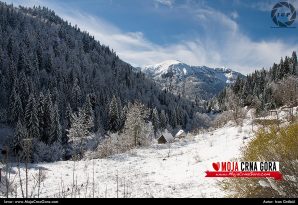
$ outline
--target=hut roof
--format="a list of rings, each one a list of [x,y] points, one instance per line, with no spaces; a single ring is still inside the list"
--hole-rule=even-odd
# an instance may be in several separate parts
[[[159,139],[163,137],[164,137],[164,139],[168,142],[173,142],[174,140],[174,138],[171,133],[170,133],[166,131],[163,133],[162,133],[161,137]]]
[[[182,130],[180,130],[180,132],[179,130],[175,136],[175,138],[176,138],[186,133]]]

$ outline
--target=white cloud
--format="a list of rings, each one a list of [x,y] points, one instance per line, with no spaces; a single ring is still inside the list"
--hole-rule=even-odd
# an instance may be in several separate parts
[[[236,21],[230,16],[206,6],[201,6],[196,9],[184,7],[184,12],[189,12],[190,17],[196,18],[200,27],[204,30],[204,35],[174,43],[167,45],[159,45],[148,40],[143,33],[139,31],[131,32],[125,32],[108,22],[100,18],[69,9],[67,10],[51,5],[50,8],[55,10],[61,17],[77,25],[83,30],[87,31],[103,44],[107,45],[115,51],[125,61],[135,66],[142,66],[150,64],[155,64],[165,60],[174,59],[193,65],[204,65],[212,67],[220,67],[224,66],[246,73],[252,72],[263,67],[268,68],[275,62],[278,62],[280,58],[286,55],[290,55],[292,51],[297,49],[298,45],[292,45],[281,40],[259,41],[254,41],[240,31],[239,27]]]
[[[239,15],[237,11],[233,11],[233,13],[232,11],[230,15],[233,19],[237,19],[239,16]]]
[[[248,3],[244,1],[239,1],[238,3],[257,10],[264,12],[271,12],[275,4],[282,1],[272,0],[268,0],[264,1],[250,2]],[[298,6],[298,1],[296,0],[283,0],[286,2],[291,3],[297,10]]]
[[[174,3],[174,0],[154,0],[155,2],[155,6],[158,7],[159,7],[159,5],[170,7],[172,7]]]

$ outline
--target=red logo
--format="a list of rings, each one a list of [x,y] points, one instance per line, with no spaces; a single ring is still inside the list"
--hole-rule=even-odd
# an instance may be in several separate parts
[[[220,165],[220,163],[218,161],[217,163],[213,163],[212,165],[215,171],[219,171]]]

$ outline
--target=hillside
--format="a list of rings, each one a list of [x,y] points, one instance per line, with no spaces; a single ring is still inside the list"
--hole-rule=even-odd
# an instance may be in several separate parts
[[[164,122],[163,127],[169,126],[174,129],[179,126],[184,128],[191,127],[193,115],[199,110],[188,100],[184,100],[158,88],[152,80],[148,79],[141,72],[135,73],[132,66],[122,61],[113,50],[96,40],[86,32],[82,32],[77,26],[73,26],[59,17],[52,11],[46,8],[37,7],[31,8],[15,7],[0,2],[0,35],[6,38],[0,38],[0,122],[16,128],[15,138],[11,139],[15,145],[14,150],[19,145],[21,140],[26,138],[35,139],[49,145],[56,143],[66,146],[69,140],[68,130],[74,127],[75,122],[81,122],[86,133],[99,133],[98,137],[107,132],[117,132],[123,129],[130,103],[140,101],[150,112],[145,122],[152,121],[151,109],[156,108],[156,117],[162,115]]]
[[[280,63],[278,64],[274,63],[272,67],[268,69],[257,70],[243,78],[238,78],[233,85],[229,86],[222,91],[215,99],[210,101],[210,106],[215,110],[228,110],[230,106],[229,104],[231,97],[236,105],[242,107],[247,106],[256,108],[258,113],[278,108],[282,106],[288,106],[293,107],[298,105],[298,94],[297,90],[298,84],[298,71],[297,56],[294,50],[291,57],[281,58]]]

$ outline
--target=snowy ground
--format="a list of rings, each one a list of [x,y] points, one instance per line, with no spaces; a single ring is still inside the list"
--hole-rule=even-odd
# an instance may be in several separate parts
[[[219,161],[228,161],[240,156],[241,148],[245,142],[243,138],[249,138],[253,136],[250,123],[246,122],[242,128],[228,125],[227,126],[208,133],[198,135],[190,139],[186,139],[173,143],[169,149],[168,145],[153,145],[147,148],[136,149],[128,153],[118,155],[105,159],[88,160],[75,162],[71,161],[65,161],[53,163],[43,163],[30,165],[29,175],[30,179],[29,185],[29,195],[33,197],[37,197],[38,188],[33,188],[38,175],[38,168],[42,169],[46,179],[41,183],[40,192],[40,197],[117,197],[117,180],[118,182],[118,197],[223,197],[225,194],[220,188],[217,183],[219,179],[205,178],[205,171],[212,170],[212,163]],[[17,196],[21,196],[20,186],[18,185]],[[14,183],[19,184],[17,176]],[[23,169],[22,176],[25,176]]]

